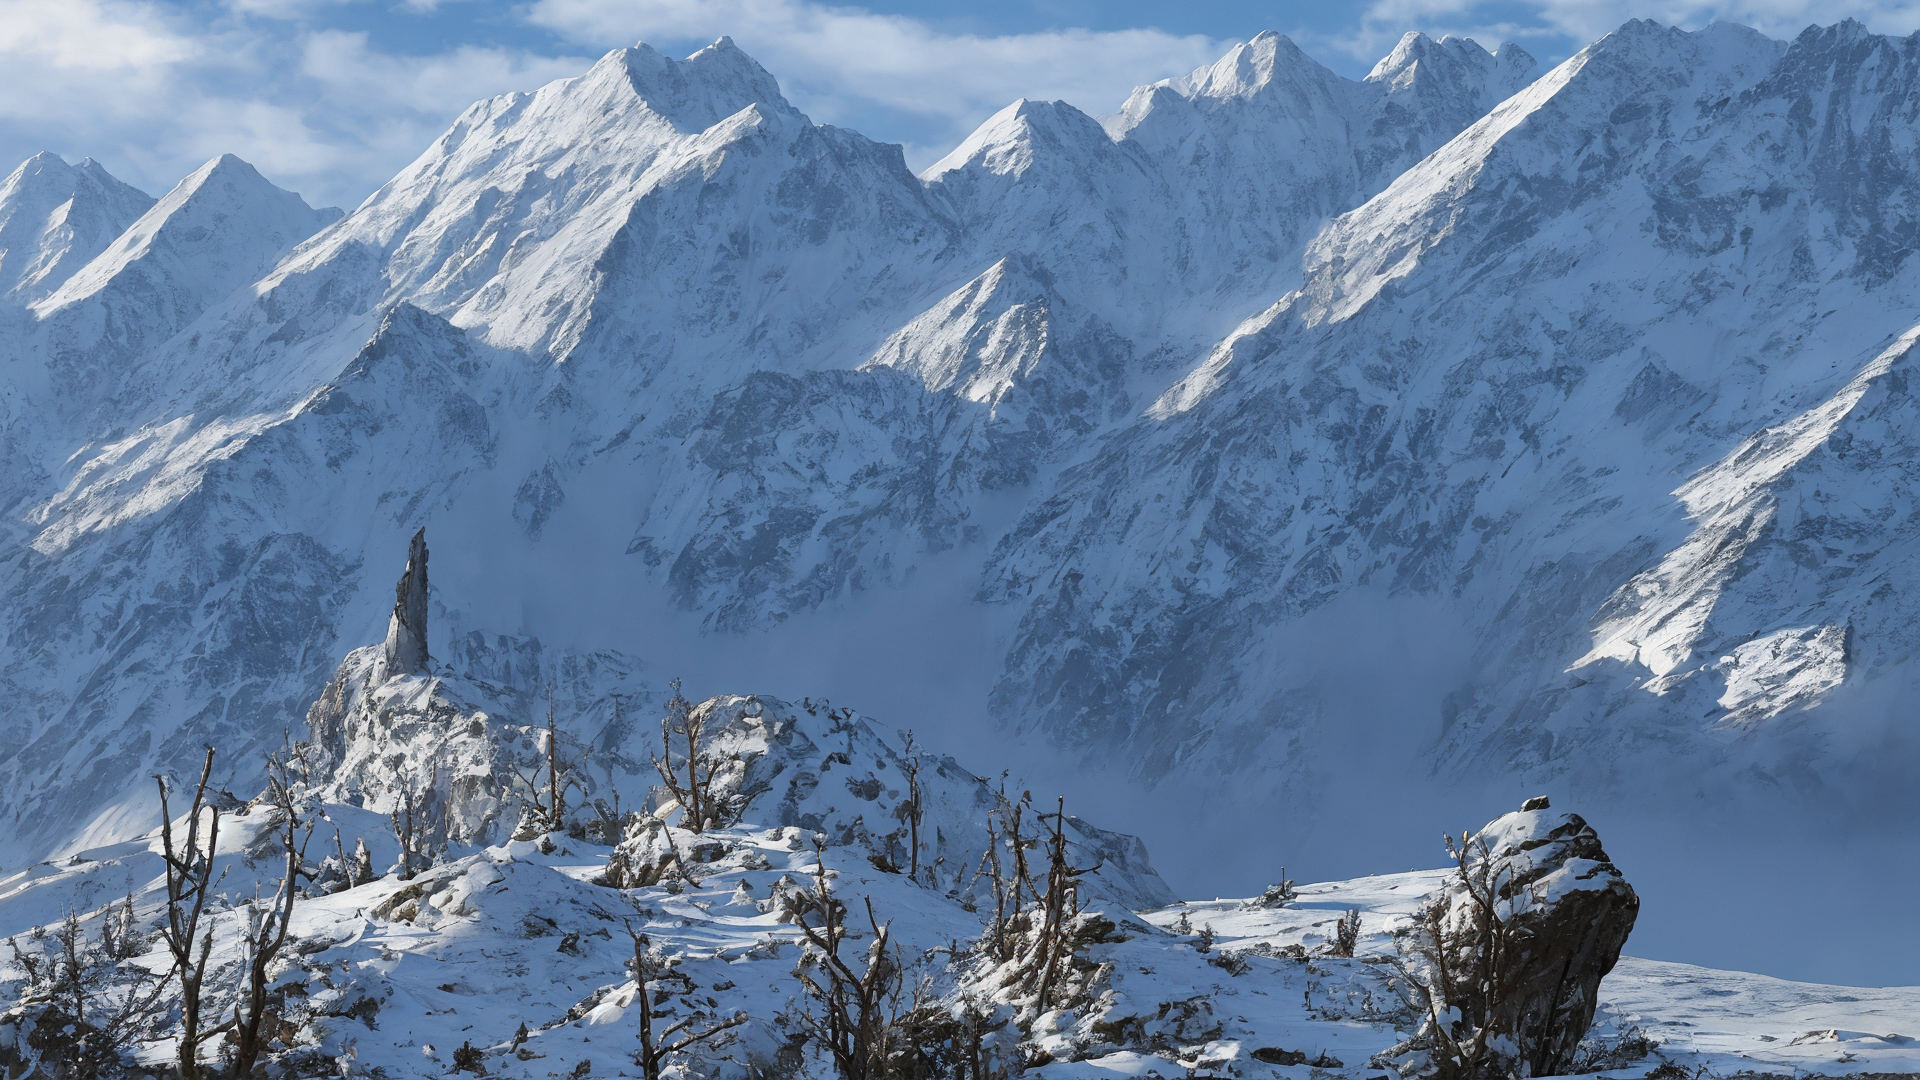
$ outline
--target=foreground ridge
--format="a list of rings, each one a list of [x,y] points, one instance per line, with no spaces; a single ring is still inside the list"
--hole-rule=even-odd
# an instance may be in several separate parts
[[[1782,1069],[1842,1074],[1920,1068],[1916,1039],[1872,1034],[1920,1006],[1916,991],[1839,989],[1615,957],[1632,924],[1633,894],[1579,816],[1534,801],[1461,841],[1459,868],[1296,887],[1290,881],[1248,901],[1174,902],[1138,842],[993,788],[949,759],[884,736],[865,717],[815,702],[723,696],[666,706],[665,753],[652,779],[703,776],[672,741],[686,730],[696,759],[707,761],[705,800],[721,809],[700,828],[662,787],[638,798],[647,738],[541,744],[537,701],[433,663],[427,671],[386,673],[383,646],[356,650],[314,710],[314,741],[289,747],[276,774],[287,784],[244,802],[216,792],[206,811],[173,823],[173,837],[196,833],[217,815],[211,873],[228,891],[212,909],[212,1016],[242,985],[258,903],[247,888],[273,893],[280,838],[314,825],[327,853],[300,866],[287,949],[268,968],[268,1075],[826,1077],[847,1074],[828,1048],[821,971],[838,910],[874,912],[873,934],[845,930],[860,944],[849,973],[899,963],[888,1009],[899,1037],[921,1040],[883,1075],[1368,1077],[1389,1062],[1403,1076],[1452,1075],[1437,1065],[1421,1008],[1461,1007],[1482,990],[1435,982],[1434,941],[1482,949],[1474,933],[1518,934],[1517,986],[1558,971],[1570,1010],[1580,1015],[1559,1059],[1580,1071],[1668,1069],[1659,1075]],[[65,1067],[74,1034],[69,995],[45,966],[64,949],[92,966],[84,994],[103,1016],[169,969],[153,935],[164,908],[157,834],[0,879],[0,933],[12,935],[12,960],[0,964],[17,1003],[0,1013],[0,1063],[12,1075]],[[115,1030],[127,1069],[164,1071],[177,997],[166,993]],[[1063,963],[1051,989],[1031,980],[1057,884],[1064,883]],[[1052,850],[1054,882],[1026,896],[1000,891],[1017,859],[1040,867]],[[530,766],[550,752],[564,759],[569,810],[555,829],[555,793]],[[1473,923],[1478,881],[1501,903],[1496,922]],[[668,1044],[642,1032],[700,1032]]]

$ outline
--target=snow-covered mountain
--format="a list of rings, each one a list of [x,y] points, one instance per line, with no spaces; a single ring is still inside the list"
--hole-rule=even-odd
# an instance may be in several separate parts
[[[0,289],[13,304],[29,303],[52,291],[98,254],[154,204],[152,198],[119,181],[91,158],[73,167],[56,155],[41,153],[21,164],[0,186],[0,276]]]
[[[1844,23],[1782,42],[1723,24],[1693,34],[1637,21],[1538,78],[1521,50],[1410,35],[1362,81],[1343,80],[1268,33],[1187,77],[1143,88],[1104,120],[1057,103],[1015,102],[920,177],[895,148],[807,120],[730,40],[675,61],[645,46],[611,52],[581,77],[475,104],[411,166],[337,222],[223,157],[152,206],[97,168],[34,158],[0,188],[0,347],[7,373],[0,670],[14,705],[0,721],[0,803],[9,861],[116,839],[153,810],[126,777],[193,763],[209,741],[240,763],[301,721],[342,654],[384,625],[389,563],[422,525],[437,544],[435,656],[515,666],[516,693],[531,693],[598,655],[654,694],[676,672],[750,689],[762,671],[806,672],[801,691],[912,702],[929,726],[1027,732],[1143,787],[1205,789],[1195,813],[1227,813],[1251,797],[1320,823],[1420,777],[1461,788],[1546,784],[1651,808],[1773,805],[1826,822],[1898,791],[1920,756],[1890,717],[1914,675],[1906,356],[1913,341],[1920,47]],[[579,706],[627,689],[585,680]]]

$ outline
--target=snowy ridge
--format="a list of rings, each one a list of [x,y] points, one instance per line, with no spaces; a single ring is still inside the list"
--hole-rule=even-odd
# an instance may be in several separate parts
[[[989,845],[988,813],[1010,811],[1009,797],[946,756],[916,751],[877,732],[869,718],[821,702],[790,703],[760,696],[724,695],[695,706],[714,753],[728,760],[713,789],[741,820],[824,835],[834,847],[856,849],[904,874],[912,867],[926,887],[950,897],[979,899],[981,859]],[[513,683],[493,683],[439,664],[429,675],[388,674],[377,646],[350,652],[307,717],[316,754],[308,766],[319,799],[389,816],[412,796],[430,849],[452,854],[507,842],[514,835],[520,809],[542,796],[545,741],[544,701],[523,675]],[[661,698],[649,692],[631,659],[605,655],[561,685],[566,692],[553,718],[568,784],[569,828],[609,844],[631,833],[624,812],[657,801]],[[1065,824],[1076,865],[1099,867],[1087,878],[1087,896],[1128,907],[1155,907],[1174,899],[1137,839],[1103,830],[1069,814]],[[914,855],[906,805],[918,785],[921,851]],[[469,660],[497,652],[483,647],[462,653]]]
[[[913,971],[936,989],[951,986],[990,916],[862,857],[861,847],[810,843],[805,829],[748,823],[678,839],[699,857],[688,878],[622,890],[601,883],[610,856],[606,846],[556,833],[449,858],[408,880],[392,873],[347,889],[325,864],[316,873],[335,887],[297,902],[289,951],[274,970],[279,1025],[268,1054],[277,1066],[354,1075],[440,1076],[476,1047],[489,1076],[634,1076],[638,1025],[628,928],[650,937],[655,1029],[677,1020],[747,1016],[734,1035],[671,1057],[675,1067],[718,1077],[752,1076],[777,1062],[789,1076],[836,1076],[819,1046],[796,1039],[807,1003],[794,977],[802,937],[785,902],[824,868],[836,895],[860,910],[870,903]],[[1084,1008],[1049,1012],[1020,1034],[1037,1060],[1022,1076],[1101,1078],[1181,1070],[1256,1080],[1371,1076],[1370,1062],[1410,1021],[1387,982],[1395,932],[1446,879],[1445,871],[1425,871],[1303,886],[1283,906],[1252,899],[1181,902],[1138,913],[1099,905],[1107,931],[1081,949],[1095,972]],[[1896,1073],[1920,1067],[1915,1038],[1901,1030],[1920,1006],[1911,988],[1877,990],[1813,985],[1627,958],[1603,982],[1593,1047],[1634,1047],[1614,1068],[1643,1071],[1655,1065],[1837,1076]],[[160,913],[158,837],[152,835],[0,880],[0,931],[16,935],[69,909],[83,911],[82,928],[95,936],[131,896],[134,928],[149,933]],[[215,996],[223,1006],[242,962],[238,935],[249,909],[244,895],[272,866],[271,809],[258,801],[226,814],[216,859],[232,892],[213,908]],[[0,1051],[27,1060],[35,1032],[31,1011],[1,1014]],[[348,805],[316,803],[325,827],[349,834],[383,822]],[[1328,955],[1333,923],[1346,911],[1358,912],[1361,928],[1353,958]],[[159,1038],[133,1047],[143,1064],[164,1069],[171,1042]],[[126,968],[164,966],[164,953],[135,951]],[[10,955],[0,977],[17,987],[27,974]],[[41,939],[20,935],[27,956],[41,949]]]

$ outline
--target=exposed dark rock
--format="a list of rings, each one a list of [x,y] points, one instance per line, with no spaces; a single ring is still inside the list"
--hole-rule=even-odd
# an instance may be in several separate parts
[[[1637,895],[1605,853],[1594,830],[1577,815],[1549,811],[1545,797],[1535,797],[1521,811],[1498,818],[1455,849],[1459,870],[1427,904],[1414,926],[1399,935],[1402,960],[1422,1023],[1415,1036],[1380,1056],[1404,1075],[1450,1080],[1557,1075],[1568,1071],[1594,1016],[1600,981],[1614,966],[1634,924],[1639,906]]]
[[[422,527],[410,541],[407,567],[396,586],[396,599],[384,647],[387,676],[425,673],[429,657],[427,646],[428,551]]]

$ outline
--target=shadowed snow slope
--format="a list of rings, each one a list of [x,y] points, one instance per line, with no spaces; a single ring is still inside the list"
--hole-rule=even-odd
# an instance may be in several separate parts
[[[1920,276],[1920,45],[1840,23],[1782,43],[1731,25],[1691,33],[1635,21],[1538,78],[1523,51],[1410,35],[1361,82],[1341,79],[1269,33],[1187,77],[1141,88],[1104,121],[1057,102],[1015,102],[918,178],[896,148],[811,122],[726,38],[680,61],[643,46],[610,52],[580,77],[478,103],[368,201],[337,222],[222,157],[149,209],[91,167],[29,161],[0,191],[0,346],[6,365],[0,671],[14,706],[0,719],[0,856],[14,861],[117,839],[151,810],[125,777],[189,766],[214,741],[243,780],[326,684],[338,652],[385,626],[389,561],[423,525],[436,537],[433,655],[484,627],[515,631],[523,691],[609,649],[645,659],[649,694],[667,677],[884,703],[891,722],[987,743],[1026,740],[1023,767],[1112,802],[1107,818],[1160,844],[1168,867],[1241,890],[1286,856],[1346,873],[1405,862],[1350,837],[1413,806],[1465,813],[1543,785],[1657,823],[1707,818],[1771,840],[1777,821],[1898,836],[1898,802],[1920,754],[1897,706],[1916,683],[1909,356]],[[1237,847],[1189,843],[1186,820],[1242,821],[1286,822]]]

